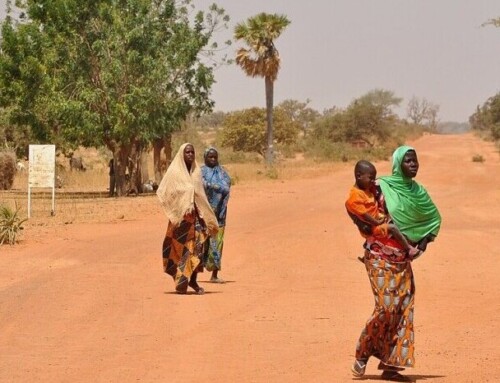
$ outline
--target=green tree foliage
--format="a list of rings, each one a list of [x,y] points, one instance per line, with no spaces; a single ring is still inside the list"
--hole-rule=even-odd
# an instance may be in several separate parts
[[[355,100],[344,110],[337,109],[333,112],[326,114],[314,124],[312,139],[317,140],[327,140],[333,142],[346,142],[350,143],[359,142],[363,142],[368,146],[372,147],[380,144],[386,141],[391,135],[391,126],[398,120],[393,112],[391,107],[398,105],[401,100],[393,95],[391,91],[375,90]]]
[[[487,99],[482,106],[477,106],[476,112],[470,116],[469,121],[471,128],[472,129],[487,135],[496,141],[500,141],[500,92],[495,95]],[[481,26],[485,26],[491,25],[500,29],[500,17],[489,20]]]
[[[113,152],[119,196],[124,192],[126,167],[136,182],[140,178],[139,157],[149,145],[167,140],[189,113],[197,114],[211,110],[213,106],[210,93],[214,78],[212,64],[208,65],[203,55],[210,55],[215,45],[210,45],[216,28],[228,20],[223,10],[213,4],[207,12],[195,11],[191,0],[97,0],[90,2],[74,0],[25,0],[20,4],[27,17],[19,24],[9,18],[3,23],[0,62],[1,105],[12,107],[11,121],[19,127],[29,126],[35,139],[41,142],[51,142],[64,146],[105,146]]]
[[[266,110],[262,108],[255,108],[257,107],[228,113],[224,121],[221,140],[221,144],[226,147],[231,147],[234,151],[255,152],[260,154],[265,157],[267,148],[266,121]],[[296,142],[300,126],[294,121],[281,109],[274,109],[274,128],[275,132],[274,137],[275,141],[279,144],[290,145]]]
[[[245,22],[237,24],[234,31],[234,36],[236,40],[242,40],[247,46],[238,49],[236,58],[236,62],[248,76],[255,77],[263,77],[265,80],[266,102],[267,143],[266,154],[266,162],[269,166],[273,164],[273,146],[274,142],[273,133],[273,113],[274,91],[274,82],[276,81],[280,66],[280,59],[278,51],[274,44],[274,40],[278,38],[290,22],[285,15],[261,13],[250,18]]]
[[[357,102],[362,104],[369,105],[380,108],[382,112],[382,116],[385,118],[391,118],[395,117],[393,110],[393,108],[399,106],[403,99],[394,95],[394,92],[388,90],[380,89],[374,89],[357,99]]]
[[[16,157],[21,158],[28,158],[28,145],[33,142],[31,135],[31,131],[28,126],[24,125],[19,126],[11,122],[11,112],[10,108],[0,108],[0,148],[4,148],[9,149],[16,153]]]
[[[222,126],[224,120],[226,115],[224,112],[220,111],[216,111],[216,112],[205,114],[199,117],[196,121],[196,125],[202,128],[218,128]]]
[[[307,105],[311,102],[309,99],[304,102],[301,102],[296,100],[288,99],[280,103],[276,108],[283,110],[289,117],[293,121],[297,122],[301,129],[305,138],[309,130],[312,125],[318,117],[319,119],[320,113]]]
[[[500,92],[489,98],[482,106],[478,106],[475,113],[469,118],[469,122],[472,129],[482,133],[490,137],[496,141],[500,140]]]

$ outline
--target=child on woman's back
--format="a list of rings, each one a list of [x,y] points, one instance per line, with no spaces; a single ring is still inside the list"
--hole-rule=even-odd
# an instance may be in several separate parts
[[[375,191],[376,167],[370,162],[365,160],[361,160],[356,163],[354,171],[355,179],[355,184],[351,189],[345,205],[348,213],[358,228],[362,236],[386,237],[391,236],[398,242],[399,242],[412,258],[420,253],[419,249],[410,245],[405,237],[395,225],[386,223],[386,217],[380,210],[374,193]]]

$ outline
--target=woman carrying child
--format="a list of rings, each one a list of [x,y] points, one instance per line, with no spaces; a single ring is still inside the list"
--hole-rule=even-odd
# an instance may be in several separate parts
[[[351,369],[354,375],[359,377],[364,375],[368,359],[373,356],[379,359],[378,369],[383,370],[382,378],[392,380],[404,380],[404,376],[397,372],[414,366],[414,338],[413,315],[415,288],[411,263],[412,259],[402,245],[392,238],[367,236],[365,244],[365,254],[364,261],[375,300],[375,308],[362,331],[356,347],[356,359]],[[400,146],[393,154],[392,176],[379,178],[380,192],[377,196],[378,207],[395,224],[411,245],[418,248],[421,252],[425,251],[428,243],[434,240],[439,231],[441,220],[440,214],[426,190],[413,179],[417,174],[419,165],[415,150],[408,146]]]
[[[380,238],[392,237],[400,244],[410,257],[418,256],[420,252],[416,247],[411,246],[406,238],[394,223],[386,223],[386,213],[380,210],[376,197],[379,193],[375,183],[377,173],[375,166],[370,162],[365,160],[361,160],[356,163],[354,171],[355,177],[355,184],[351,189],[345,205],[348,213],[351,218],[358,227],[361,235],[366,238],[374,237],[375,239]]]

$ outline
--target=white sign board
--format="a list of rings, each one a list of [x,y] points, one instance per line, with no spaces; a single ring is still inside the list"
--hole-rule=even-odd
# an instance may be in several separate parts
[[[28,188],[28,217],[31,217],[31,188],[52,188],[52,209],[51,214],[54,215],[55,187],[55,145],[29,145],[29,165]]]
[[[48,188],[53,188],[55,185],[55,145],[29,145],[29,177],[28,179],[29,187]]]

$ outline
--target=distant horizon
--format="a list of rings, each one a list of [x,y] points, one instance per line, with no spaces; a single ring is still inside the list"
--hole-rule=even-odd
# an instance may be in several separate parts
[[[393,0],[375,2],[368,0],[349,0],[302,2],[256,0],[241,4],[230,0],[214,1],[231,15],[230,28],[220,41],[231,38],[234,25],[262,12],[285,14],[292,22],[275,42],[282,60],[280,72],[275,85],[275,105],[289,98],[303,102],[310,98],[310,106],[320,112],[334,106],[345,108],[355,99],[375,89],[394,91],[395,96],[403,98],[402,105],[394,110],[401,118],[405,118],[408,101],[414,96],[440,105],[439,120],[443,122],[467,122],[478,106],[500,91],[498,72],[500,65],[500,28],[480,27],[484,22],[500,16],[500,0],[478,0],[473,3],[466,0],[408,0],[404,2]],[[248,78],[238,66],[220,68],[216,73],[216,83],[213,89],[213,96],[216,102],[215,110],[230,111],[254,106],[265,107],[264,80],[259,78]],[[194,0],[200,8],[205,9],[213,0]],[[234,41],[229,52],[235,52],[242,44]]]
[[[290,98],[302,102],[311,100],[309,106],[320,112],[335,106],[344,109],[355,99],[374,89],[393,91],[395,96],[403,98],[400,107],[394,109],[400,118],[406,118],[406,108],[412,96],[440,105],[438,119],[442,122],[466,123],[478,106],[500,91],[498,71],[500,67],[500,28],[480,26],[491,19],[500,17],[500,0],[408,0],[404,2],[396,0],[373,1],[369,0],[349,0],[301,2],[292,2],[285,0],[255,0],[251,2],[237,2],[233,0],[192,0],[197,9],[205,10],[214,2],[225,9],[231,18],[228,30],[221,31],[215,38],[219,42],[231,39],[235,25],[261,12],[284,14],[292,22],[275,42],[281,58],[281,68],[275,86],[274,105]],[[247,77],[237,65],[219,67],[214,73],[216,82],[213,86],[211,96],[215,103],[214,111],[226,112],[254,107],[265,107],[264,79]],[[235,41],[225,52],[234,58],[235,50],[243,45]],[[0,18],[4,19],[6,0],[0,0]]]

